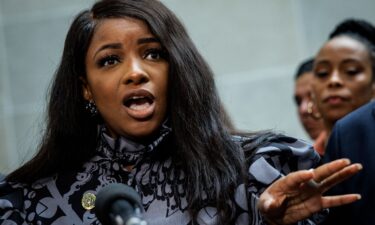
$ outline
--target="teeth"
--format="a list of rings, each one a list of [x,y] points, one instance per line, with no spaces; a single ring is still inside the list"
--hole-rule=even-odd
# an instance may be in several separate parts
[[[151,103],[147,97],[143,96],[132,96],[125,102],[125,106],[126,106],[133,110],[144,110],[151,106]]]
[[[134,100],[145,98],[142,96],[132,96],[131,99]]]
[[[139,104],[134,103],[129,106],[130,109],[137,110],[141,110],[145,109],[151,105],[147,102],[143,102],[145,103]]]

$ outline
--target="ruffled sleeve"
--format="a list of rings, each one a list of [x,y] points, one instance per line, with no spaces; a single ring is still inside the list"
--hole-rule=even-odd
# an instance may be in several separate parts
[[[248,175],[249,181],[247,188],[249,207],[252,220],[250,224],[266,224],[263,220],[256,206],[260,195],[264,190],[276,180],[283,176],[293,171],[313,168],[319,165],[320,157],[309,143],[293,138],[279,135],[271,139],[260,147],[255,149],[249,159]],[[297,223],[298,225],[315,224],[319,224],[326,216],[328,212],[327,210],[323,210],[322,212],[314,214],[311,218]],[[246,151],[246,145],[244,147]]]
[[[0,225],[16,225],[27,224],[25,221],[25,214],[23,211],[23,203],[24,205],[23,197],[23,193],[22,188],[17,188],[13,187],[5,181],[0,182]]]

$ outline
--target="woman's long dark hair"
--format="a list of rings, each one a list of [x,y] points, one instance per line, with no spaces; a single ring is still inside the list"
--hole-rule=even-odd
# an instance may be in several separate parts
[[[96,3],[90,11],[84,11],[77,16],[73,22],[67,35],[61,63],[56,73],[50,92],[47,127],[37,155],[31,160],[8,176],[7,180],[29,183],[39,178],[79,167],[93,155],[97,142],[97,122],[95,118],[91,118],[84,109],[84,100],[82,94],[82,84],[80,78],[86,76],[85,65],[85,56],[96,26],[102,19],[131,17],[145,21],[154,35],[159,38],[161,43],[168,52],[170,68],[169,81],[169,115],[173,132],[173,139],[177,148],[169,153],[174,161],[180,165],[185,172],[187,177],[186,187],[190,212],[195,218],[206,197],[219,210],[219,224],[231,224],[234,216],[233,206],[227,203],[232,201],[234,191],[238,184],[242,182],[244,158],[241,150],[232,140],[227,128],[222,106],[215,85],[212,72],[193,44],[183,26],[172,12],[157,0],[103,0]]]

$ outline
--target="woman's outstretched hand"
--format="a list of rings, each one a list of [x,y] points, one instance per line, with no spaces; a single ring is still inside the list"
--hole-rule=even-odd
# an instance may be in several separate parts
[[[339,159],[323,165],[315,169],[307,170],[303,170],[291,173],[283,177],[276,181],[261,194],[258,204],[258,208],[267,221],[273,224],[291,224],[309,217],[314,213],[318,212],[323,209],[347,204],[356,201],[362,197],[357,194],[350,194],[335,196],[322,196],[322,194],[333,186],[359,172],[362,168],[361,164],[350,164],[349,159]]]

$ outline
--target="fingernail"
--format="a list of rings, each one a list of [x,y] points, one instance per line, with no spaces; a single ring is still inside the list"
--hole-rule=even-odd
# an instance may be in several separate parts
[[[362,170],[363,168],[362,164],[357,164],[357,166],[356,166],[358,170]]]
[[[357,196],[357,200],[360,200],[361,199],[361,195],[359,193]]]

